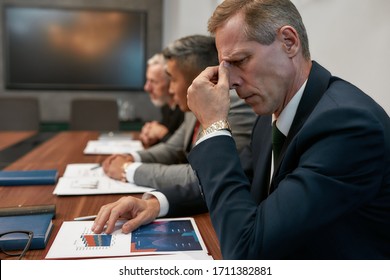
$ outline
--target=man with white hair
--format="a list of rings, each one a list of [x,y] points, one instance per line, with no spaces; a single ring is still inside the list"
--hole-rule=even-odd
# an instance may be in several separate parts
[[[161,53],[157,53],[150,58],[147,63],[146,82],[143,89],[149,94],[151,102],[157,107],[161,109],[162,121],[153,121],[145,123],[140,134],[140,139],[145,147],[149,147],[159,142],[165,142],[181,124],[184,119],[184,112],[182,112],[173,99],[169,92],[170,77],[165,73],[165,61],[164,57]]]

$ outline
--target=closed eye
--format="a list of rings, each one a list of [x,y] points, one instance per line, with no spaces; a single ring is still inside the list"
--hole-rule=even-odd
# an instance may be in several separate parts
[[[232,61],[229,63],[237,67],[241,67],[242,66],[248,61],[249,57],[250,56],[246,57],[242,59],[234,61]]]

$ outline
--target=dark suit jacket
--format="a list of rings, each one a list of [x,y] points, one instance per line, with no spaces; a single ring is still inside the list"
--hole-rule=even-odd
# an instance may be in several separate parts
[[[352,85],[334,77],[314,61],[307,84],[270,185],[268,184],[271,153],[271,117],[260,117],[253,132],[251,162],[240,163],[240,159],[235,151],[233,138],[220,136],[209,139],[196,146],[189,155],[189,161],[199,179],[214,227],[220,240],[223,257],[227,259],[390,259],[390,119],[383,109],[369,97]],[[252,165],[253,173],[243,171]]]
[[[163,125],[168,128],[168,132],[161,140],[161,142],[166,142],[169,138],[180,126],[184,120],[184,112],[180,110],[179,106],[175,106],[173,110],[169,105],[165,105],[161,107],[161,111],[162,119],[160,123]]]

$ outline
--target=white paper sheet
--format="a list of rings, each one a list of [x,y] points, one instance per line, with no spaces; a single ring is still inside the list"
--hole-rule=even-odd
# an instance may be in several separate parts
[[[188,258],[205,259],[210,259],[205,245],[193,218],[175,218],[171,219],[159,219],[129,234],[122,234],[121,227],[125,221],[122,220],[118,221],[115,231],[111,234],[95,234],[91,230],[94,221],[64,221],[56,237],[45,258],[50,259],[83,258],[110,257],[137,256],[144,256],[149,255],[159,256],[163,259],[165,255],[173,255],[177,254],[178,260],[184,253]]]
[[[99,135],[98,140],[109,141],[115,140],[116,141],[121,141],[126,140],[124,141],[132,140],[132,134],[131,132],[115,131],[112,131],[108,132],[104,132]]]
[[[126,193],[144,193],[153,190],[152,188],[140,186],[130,183],[112,179],[105,174],[102,168],[97,165],[98,164],[68,164],[64,173],[63,177],[59,178],[56,187],[52,193],[56,195],[90,195],[103,194]]]
[[[85,154],[95,155],[98,154],[108,155],[115,154],[121,154],[133,152],[138,151],[144,149],[142,145],[141,141],[137,140],[89,140],[83,152]]]

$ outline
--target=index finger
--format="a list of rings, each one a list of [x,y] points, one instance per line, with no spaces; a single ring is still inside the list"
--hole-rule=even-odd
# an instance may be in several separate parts
[[[208,67],[197,77],[202,78],[203,78],[210,82],[214,84],[216,84],[218,80],[218,66],[212,66]]]
[[[112,204],[108,204],[110,205],[103,206],[99,211],[92,227],[92,231],[97,234],[102,232],[104,231],[107,233],[111,233],[115,226],[116,221],[119,219],[120,215],[118,211],[114,211],[115,206],[112,206]],[[104,227],[107,226],[106,228]]]
[[[225,61],[223,61],[219,64],[218,69],[218,84],[217,82],[218,87],[222,88],[223,89],[228,90],[230,89],[229,72],[229,68],[228,70],[229,64]]]

